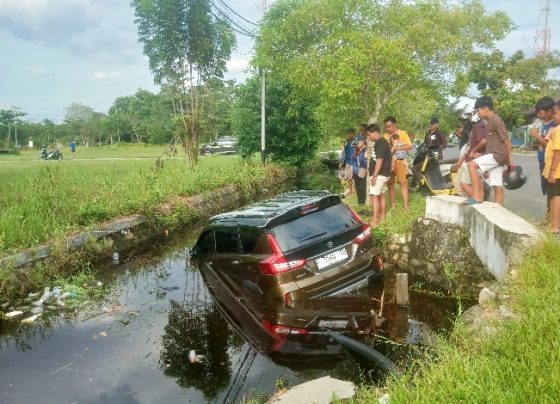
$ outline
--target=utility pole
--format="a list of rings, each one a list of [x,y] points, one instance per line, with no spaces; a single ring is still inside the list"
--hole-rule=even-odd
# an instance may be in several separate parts
[[[266,88],[265,71],[261,67],[261,155],[262,163],[265,164],[266,160],[266,133],[265,129],[266,119],[266,110],[265,106],[266,98]],[[267,0],[262,0],[263,8],[263,19],[266,12],[267,4]]]
[[[534,55],[544,55],[549,53],[550,49],[551,31],[549,27],[550,1],[546,0],[545,7],[541,10],[541,14],[539,18],[544,16],[544,27],[537,29],[535,39]]]

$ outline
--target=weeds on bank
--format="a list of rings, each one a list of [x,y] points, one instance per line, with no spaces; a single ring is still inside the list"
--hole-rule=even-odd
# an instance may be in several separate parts
[[[485,324],[496,330],[487,335],[471,330],[458,321],[449,339],[439,339],[434,358],[423,358],[412,367],[403,380],[389,382],[389,392],[392,403],[424,402],[429,403],[445,401],[473,403],[484,402],[506,403],[515,402],[554,402],[560,395],[560,286],[560,245],[556,240],[549,239],[527,253],[523,262],[516,269],[519,274],[518,279],[510,284],[510,292],[515,298],[513,307],[519,318],[503,322]],[[357,401],[365,402],[375,399],[375,389],[362,388]]]
[[[378,245],[382,245],[386,244],[392,234],[405,234],[409,233],[414,223],[418,218],[423,216],[425,211],[425,197],[418,193],[410,193],[409,204],[409,211],[405,211],[402,207],[399,197],[397,197],[397,207],[394,209],[389,209],[386,215],[386,220],[382,223],[372,229],[372,235],[374,242]],[[365,207],[360,208],[355,195],[345,198],[345,203],[352,207],[365,221],[370,222],[372,217],[371,204],[369,200],[366,203]]]
[[[71,161],[23,162],[3,163],[0,167],[0,256],[75,231],[90,227],[101,221],[145,210],[149,211],[173,197],[197,194],[231,184],[242,187],[247,187],[265,178],[266,174],[276,168],[272,166],[263,167],[252,161],[246,162],[235,156],[202,158],[197,168],[189,169],[181,160],[166,160],[161,166],[155,166],[152,160],[94,161]]]

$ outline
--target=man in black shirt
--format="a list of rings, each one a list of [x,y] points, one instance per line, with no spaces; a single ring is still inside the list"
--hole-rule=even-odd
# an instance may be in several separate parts
[[[371,180],[370,194],[372,205],[372,220],[371,225],[376,226],[385,220],[386,202],[385,195],[386,185],[391,176],[392,155],[391,148],[388,141],[381,135],[381,131],[378,125],[372,124],[367,127],[367,134],[369,141],[374,142],[374,153],[375,159],[372,157],[369,164],[370,182]]]
[[[446,145],[447,141],[444,134],[441,131],[439,127],[439,121],[437,117],[433,116],[430,121],[430,127],[426,134],[424,142],[427,145],[440,149]],[[442,153],[439,149],[439,158],[442,159]]]

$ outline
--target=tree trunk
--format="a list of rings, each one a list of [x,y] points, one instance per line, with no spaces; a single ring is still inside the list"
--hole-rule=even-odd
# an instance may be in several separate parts
[[[381,98],[379,94],[376,94],[376,98],[374,111],[373,112],[368,118],[368,124],[378,123],[380,113],[383,105],[381,101]]]

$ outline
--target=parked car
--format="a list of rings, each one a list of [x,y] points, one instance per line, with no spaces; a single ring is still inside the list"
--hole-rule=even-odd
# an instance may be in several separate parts
[[[211,143],[207,144],[202,144],[199,149],[201,155],[205,155],[218,154],[224,155],[237,154],[237,139],[233,137],[229,136],[223,136],[221,137],[217,137],[215,141]]]
[[[281,300],[290,305],[297,300],[339,295],[364,287],[382,274],[383,264],[380,253],[373,244],[369,224],[363,222],[355,212],[341,201],[340,197],[327,191],[295,191],[238,210],[213,217],[202,232],[191,252],[193,260],[197,260],[201,267],[217,271],[218,275],[243,294],[248,290],[257,290]]]
[[[331,151],[321,152],[319,154],[319,158],[321,162],[329,168],[333,169],[337,169],[339,166],[340,161],[342,152],[341,150],[329,150]]]

